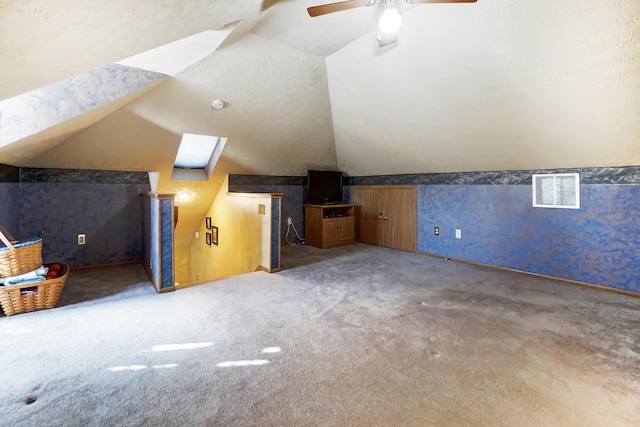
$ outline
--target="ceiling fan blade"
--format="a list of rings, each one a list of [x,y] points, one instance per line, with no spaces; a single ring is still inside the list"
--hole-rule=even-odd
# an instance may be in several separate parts
[[[371,2],[368,0],[352,0],[348,1],[345,1],[315,6],[307,8],[307,10],[310,16],[313,17],[331,13],[360,7],[369,6]]]
[[[411,4],[428,3],[474,3],[478,0],[406,0],[408,4],[409,3]]]

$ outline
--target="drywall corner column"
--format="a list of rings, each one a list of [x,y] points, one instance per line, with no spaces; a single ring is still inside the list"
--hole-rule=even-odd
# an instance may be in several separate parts
[[[281,234],[280,230],[281,218],[282,194],[272,194],[271,199],[271,218],[270,235],[264,240],[269,242],[270,246],[270,262],[269,262],[270,272],[280,271],[281,247]]]
[[[145,268],[147,268],[155,288],[159,293],[175,291],[174,268],[174,194],[165,194],[149,193],[150,202],[149,205],[150,210],[149,215],[148,234],[146,230],[142,232],[149,236],[148,259],[146,252],[144,256],[145,262]],[[147,258],[149,262],[147,267],[146,263]]]
[[[262,270],[269,272],[275,272],[280,271],[280,260],[281,254],[280,250],[281,244],[281,208],[283,195],[279,192],[274,194],[263,194],[267,197],[265,200],[265,210],[262,222],[262,260],[260,266]]]

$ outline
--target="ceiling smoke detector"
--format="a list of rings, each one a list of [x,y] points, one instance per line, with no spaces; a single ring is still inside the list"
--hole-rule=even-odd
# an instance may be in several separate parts
[[[224,101],[220,100],[221,99],[217,99],[213,101],[211,105],[213,109],[218,110],[222,109],[224,106]]]

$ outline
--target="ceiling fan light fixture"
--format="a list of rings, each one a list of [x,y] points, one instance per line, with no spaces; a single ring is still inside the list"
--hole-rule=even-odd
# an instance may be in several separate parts
[[[397,32],[400,28],[402,24],[402,18],[397,9],[396,4],[386,5],[385,3],[383,11],[380,17],[378,26],[380,31],[387,34],[392,34]]]

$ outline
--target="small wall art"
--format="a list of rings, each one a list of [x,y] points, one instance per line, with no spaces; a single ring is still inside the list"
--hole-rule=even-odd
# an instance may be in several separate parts
[[[206,217],[205,220],[206,229],[210,229],[212,228],[212,224],[211,217]]]
[[[212,242],[214,245],[218,245],[218,228],[217,226],[213,226],[212,229]]]
[[[212,243],[212,233],[208,232],[206,234],[206,243],[207,245],[211,245]]]

